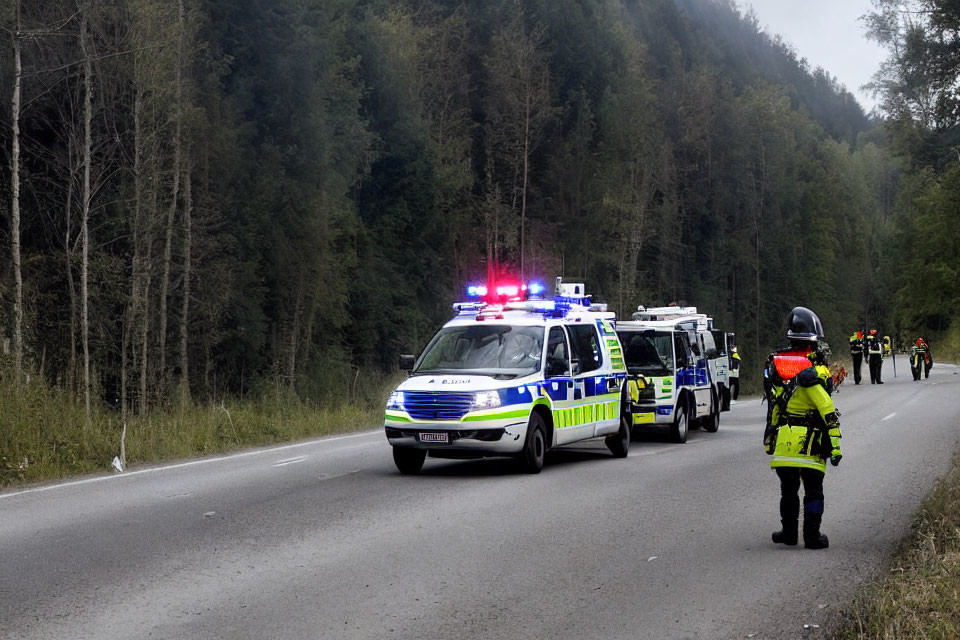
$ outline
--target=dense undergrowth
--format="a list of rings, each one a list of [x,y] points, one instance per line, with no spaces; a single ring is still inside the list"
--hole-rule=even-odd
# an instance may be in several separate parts
[[[382,424],[382,412],[386,397],[396,380],[379,378],[359,385],[349,398],[334,402],[314,403],[302,401],[285,387],[268,387],[253,397],[220,400],[215,403],[181,402],[140,416],[128,414],[125,448],[127,466],[204,455],[373,427]],[[8,376],[0,376],[0,486],[33,482],[111,469],[112,459],[120,454],[123,423],[120,411],[99,403],[92,410],[90,425],[86,425],[83,401],[58,388],[31,380],[17,386]]]
[[[841,640],[863,639],[906,640],[914,639],[953,640],[960,637],[960,454],[950,472],[940,481],[918,511],[911,533],[904,539],[892,560],[889,575],[861,590],[846,613],[842,624],[835,637]]]

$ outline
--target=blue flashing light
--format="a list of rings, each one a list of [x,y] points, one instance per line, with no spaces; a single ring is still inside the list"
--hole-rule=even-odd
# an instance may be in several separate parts
[[[533,282],[527,285],[527,290],[529,294],[537,296],[542,294],[546,288],[540,283]]]
[[[487,294],[487,287],[482,285],[469,285],[467,288],[467,295],[470,297],[485,297]]]

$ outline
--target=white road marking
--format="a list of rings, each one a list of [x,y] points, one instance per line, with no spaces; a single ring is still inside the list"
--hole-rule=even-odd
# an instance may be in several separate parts
[[[299,457],[292,458],[275,463],[271,466],[277,467],[296,463],[304,460],[309,456],[297,456]]]
[[[107,476],[103,476],[32,488],[5,494],[0,493],[0,500],[26,494],[43,492],[55,489],[114,480],[134,476],[211,463],[252,456],[272,453],[322,443],[369,436],[383,433],[381,428],[368,432],[323,438],[265,449],[254,450],[169,465],[145,469]]]
[[[891,419],[897,415],[896,412],[893,412],[883,418],[882,418],[881,422]]]

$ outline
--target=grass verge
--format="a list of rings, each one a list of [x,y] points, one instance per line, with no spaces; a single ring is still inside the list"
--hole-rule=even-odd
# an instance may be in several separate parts
[[[154,410],[144,416],[128,415],[125,445],[127,466],[227,452],[234,450],[372,428],[382,424],[385,399],[398,380],[390,378],[371,381],[351,398],[335,404],[317,404],[300,401],[291,391],[279,388],[263,392],[255,399],[221,401],[216,403],[180,402],[169,408]],[[0,377],[0,487],[43,481],[110,469],[113,458],[119,454],[123,426],[120,412],[103,405],[93,407],[90,425],[86,425],[83,402],[58,388],[36,383],[18,385]]]
[[[841,640],[866,639],[913,640],[954,640],[960,637],[960,454],[957,454],[951,470],[937,485],[918,511],[911,533],[903,540],[893,558],[888,575],[860,590],[843,618],[835,637]]]

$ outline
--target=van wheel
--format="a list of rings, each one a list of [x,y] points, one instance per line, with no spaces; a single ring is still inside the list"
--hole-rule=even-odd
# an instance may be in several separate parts
[[[681,403],[676,409],[674,417],[674,421],[670,429],[670,436],[672,441],[676,443],[686,443],[690,426],[689,414],[685,403]]]
[[[537,412],[531,414],[524,447],[520,457],[522,466],[524,471],[531,474],[539,474],[543,467],[546,447],[545,432],[545,425],[543,419]]]
[[[605,443],[615,458],[624,458],[628,455],[631,437],[631,428],[626,415],[622,415],[618,432],[615,434],[610,435],[605,438]]]
[[[711,396],[711,412],[702,422],[702,426],[705,431],[713,433],[717,431],[719,427],[720,413],[720,408],[715,391]]]
[[[424,463],[427,452],[424,450],[405,447],[393,447],[393,454],[394,461],[399,471],[403,474],[413,475],[419,473]]]

